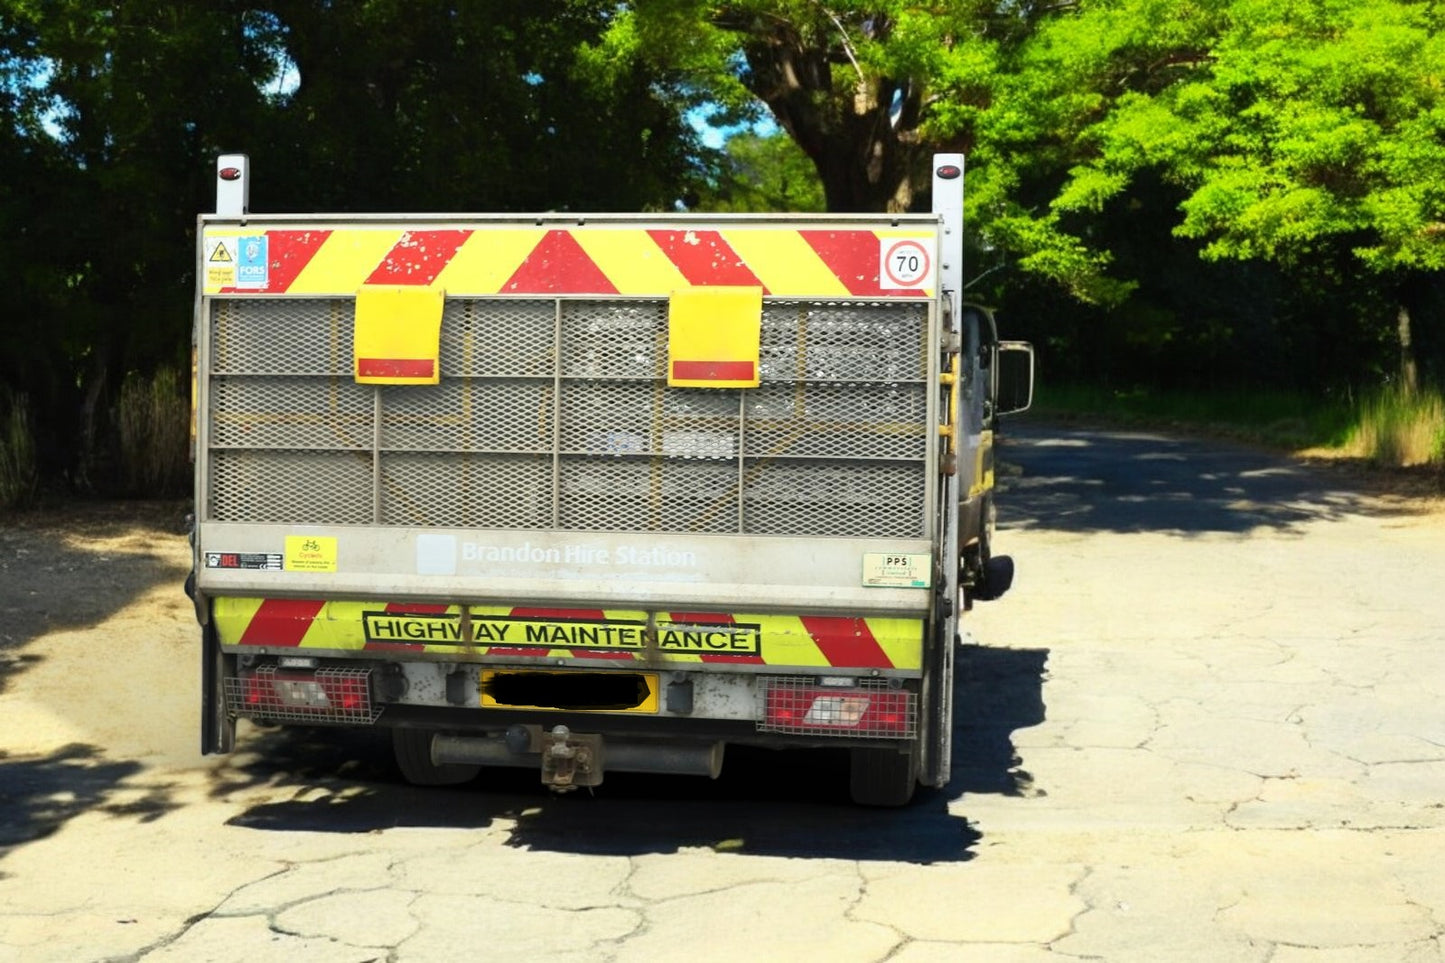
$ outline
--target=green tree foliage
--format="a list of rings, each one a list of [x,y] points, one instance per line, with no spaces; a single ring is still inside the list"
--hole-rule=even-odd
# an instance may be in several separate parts
[[[38,399],[49,398],[57,388],[50,366],[50,340],[40,335],[56,331],[67,322],[64,294],[70,277],[65,265],[51,255],[66,236],[63,225],[43,215],[59,209],[70,185],[70,174],[57,143],[43,133],[39,120],[46,108],[38,69],[28,56],[36,41],[34,31],[18,18],[0,17],[0,73],[7,81],[0,85],[0,276],[5,280],[0,286],[0,385],[16,386],[20,391],[40,389]]]
[[[127,379],[185,365],[193,291],[195,214],[212,204],[212,157],[225,150],[252,154],[256,210],[673,210],[684,197],[703,210],[899,211],[926,207],[932,153],[965,151],[972,293],[1019,308],[1012,330],[1040,341],[1048,367],[1094,377],[1354,383],[1391,371],[1408,385],[1417,354],[1426,376],[1445,377],[1445,55],[1438,7],[1424,0],[1074,0],[1058,4],[996,0],[537,0],[524,6],[505,0],[211,0],[0,0],[0,382],[28,402],[46,476],[98,488],[125,472],[108,445],[119,433],[110,412]],[[722,152],[702,147],[689,118],[746,130],[771,119],[782,136],[737,135]]]
[[[706,165],[674,91],[665,81],[635,68],[600,70],[588,53],[607,25],[613,6],[594,0],[542,0],[523,6],[501,0],[276,0],[272,3],[91,0],[0,0],[0,263],[8,282],[0,293],[0,379],[30,397],[46,472],[83,488],[109,489],[122,475],[113,409],[128,376],[185,366],[194,290],[195,216],[213,203],[213,158],[222,151],[247,151],[257,174],[251,201],[255,210],[405,210],[666,209],[701,177]]]
[[[1076,3],[1036,8],[1027,32],[1002,51],[990,74],[987,100],[980,108],[941,110],[934,129],[941,133],[966,125],[975,144],[970,156],[970,212],[978,229],[1024,273],[1054,283],[1075,302],[1112,307],[1124,304],[1141,280],[1140,274],[1116,266],[1119,247],[1108,241],[1133,237],[1110,231],[1120,221],[1129,222],[1127,209],[1103,219],[1086,216],[1100,212],[1102,200],[1127,186],[1127,176],[1100,184],[1067,184],[1069,171],[1094,156],[1093,131],[1121,98],[1149,98],[1175,83],[1206,56],[1221,13],[1219,5],[1187,0],[1080,0]],[[1132,198],[1152,211],[1164,199],[1157,194]],[[1083,203],[1067,195],[1070,189],[1093,191]],[[954,101],[955,81],[940,94],[945,103]]]
[[[1059,211],[1097,210],[1105,200],[1126,191],[1141,170],[1155,169],[1185,190],[1177,235],[1202,241],[1205,258],[1267,261],[1278,265],[1306,287],[1327,286],[1343,276],[1370,276],[1393,292],[1387,318],[1373,318],[1376,331],[1394,325],[1401,350],[1401,377],[1408,388],[1414,381],[1412,318],[1431,300],[1435,274],[1445,265],[1445,90],[1440,83],[1445,60],[1442,14],[1431,4],[1385,0],[1235,0],[1208,46],[1209,56],[1191,63],[1178,79],[1156,91],[1125,91],[1116,98],[1105,116],[1085,133],[1096,154],[1076,169],[1053,205]]]
[[[692,209],[701,212],[821,212],[825,210],[825,199],[815,169],[807,157],[787,135],[776,132],[771,134],[738,133],[728,139],[713,182],[693,198]]]
[[[372,210],[646,210],[670,206],[685,183],[699,146],[664,84],[635,68],[600,72],[578,52],[600,34],[612,5],[591,0],[539,0],[530,4],[396,0],[337,3],[332,0],[278,0],[272,5],[283,61],[297,87],[277,100],[275,125],[254,151],[257,170],[280,169],[291,176],[256,182],[277,201],[273,209]]]
[[[1376,287],[1394,290],[1386,325],[1407,338],[1424,305],[1435,303],[1441,184],[1437,16],[1433,6],[1408,0],[1082,0],[1066,4],[849,2],[730,0],[633,0],[613,22],[606,46],[617,59],[639,58],[682,77],[734,118],[759,102],[816,165],[831,210],[901,210],[918,204],[927,182],[927,156],[941,149],[968,152],[968,217],[975,258],[993,296],[1071,311],[1093,333],[1105,319],[1137,357],[1216,358],[1238,374],[1242,353],[1227,347],[1243,338],[1257,351],[1374,357],[1382,329]],[[1221,284],[1249,299],[1219,297]],[[1416,341],[1440,340],[1431,326]],[[1061,302],[1039,280],[1068,294]]]
[[[179,366],[184,357],[189,321],[190,231],[210,175],[199,159],[255,119],[260,100],[253,80],[267,65],[240,4],[135,3],[38,0],[9,3],[1,19],[8,27],[4,85],[16,103],[19,133],[32,179],[7,174],[5,181],[25,192],[10,224],[24,225],[27,248],[16,253],[35,282],[33,308],[6,315],[7,339],[26,342],[23,365],[5,373],[31,395],[49,469],[62,470],[81,485],[104,485],[112,469],[105,455],[107,405],[124,371],[165,361]]]
[[[633,58],[675,75],[705,103],[715,104],[727,119],[755,117],[759,102],[816,166],[829,211],[901,211],[911,209],[920,186],[928,183],[928,157],[935,146],[920,135],[936,102],[935,77],[943,70],[971,71],[965,62],[996,41],[979,34],[989,13],[964,4],[942,4],[924,8],[897,0],[824,4],[808,0],[633,0],[614,21],[604,49],[613,60]]]
[[[1058,57],[1071,56],[1075,37],[1050,35],[1057,57],[1031,46],[1043,28],[1057,20],[1064,6],[979,0],[921,5],[903,0],[724,0],[632,0],[614,20],[602,49],[617,63],[638,59],[677,77],[701,104],[713,104],[726,121],[755,118],[759,103],[817,167],[828,211],[902,211],[926,207],[932,154],[945,150],[968,153],[969,222],[980,250],[1061,286],[1085,301],[1114,302],[1127,295],[1131,285],[1106,273],[1110,255],[1064,228],[1057,213],[1042,213],[1066,169],[1080,158],[1074,140],[1110,96],[1108,79],[1089,75],[1089,67],[1113,71],[1106,50],[1087,62],[1068,65],[1080,88],[1056,70]]]

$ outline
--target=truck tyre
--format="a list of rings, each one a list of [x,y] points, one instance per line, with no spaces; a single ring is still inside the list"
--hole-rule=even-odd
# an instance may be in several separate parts
[[[392,728],[392,739],[395,758],[401,773],[408,783],[418,786],[443,786],[464,784],[476,777],[480,770],[480,765],[456,764],[438,765],[432,761],[430,747],[434,732],[428,729]]]
[[[872,749],[856,748],[851,751],[850,778],[850,796],[854,804],[879,807],[899,807],[909,804],[917,785],[919,770],[919,755],[917,747],[904,752],[891,749]]]

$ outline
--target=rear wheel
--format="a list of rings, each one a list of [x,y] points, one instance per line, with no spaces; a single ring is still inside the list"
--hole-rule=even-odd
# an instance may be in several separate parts
[[[435,764],[431,757],[431,743],[434,732],[428,729],[392,728],[392,737],[395,759],[404,778],[414,786],[435,786],[458,785],[471,781],[480,771],[480,765],[458,764]]]
[[[919,755],[917,747],[911,747],[906,750],[854,748],[851,752],[850,777],[850,797],[855,804],[880,807],[902,807],[910,802],[918,782],[919,768]]]

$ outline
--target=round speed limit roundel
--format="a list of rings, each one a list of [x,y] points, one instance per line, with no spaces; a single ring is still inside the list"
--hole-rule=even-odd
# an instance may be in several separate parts
[[[925,287],[931,275],[932,267],[930,255],[923,243],[909,239],[884,239],[880,246],[880,288],[913,289]]]

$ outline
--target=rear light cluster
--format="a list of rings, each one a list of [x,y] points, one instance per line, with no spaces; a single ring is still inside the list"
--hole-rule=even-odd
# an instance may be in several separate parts
[[[758,730],[813,735],[877,738],[911,738],[917,733],[917,696],[908,690],[888,687],[886,682],[854,684],[843,686],[822,684],[817,679],[782,677],[764,680],[764,714],[758,725]]]
[[[371,699],[370,668],[328,668],[304,669],[280,668],[274,665],[263,665],[224,680],[229,711],[236,716],[281,722],[326,723],[374,723],[382,709]]]

